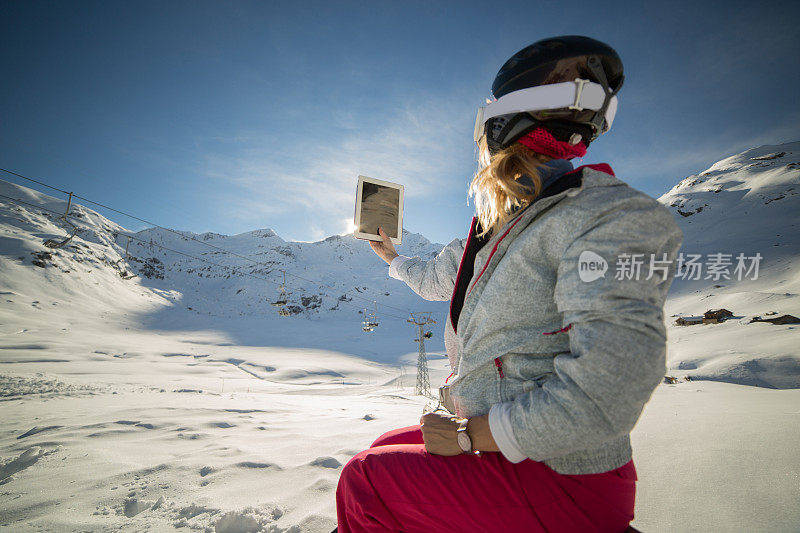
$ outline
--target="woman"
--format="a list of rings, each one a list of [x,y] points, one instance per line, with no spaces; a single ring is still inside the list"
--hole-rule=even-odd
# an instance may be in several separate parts
[[[475,130],[482,166],[470,186],[477,210],[467,240],[453,240],[431,261],[399,256],[383,231],[383,243],[371,243],[374,251],[390,265],[390,275],[404,281],[424,299],[452,301],[444,335],[453,374],[449,379],[450,414],[427,413],[419,425],[388,432],[344,467],[337,491],[338,531],[401,531],[550,532],[624,531],[633,518],[636,476],[630,444],[630,432],[665,371],[666,338],[662,312],[682,235],[667,208],[616,178],[608,164],[573,169],[569,159],[585,155],[587,145],[611,127],[623,78],[622,63],[613,48],[587,37],[565,36],[536,42],[514,55],[500,70],[491,89],[496,100],[480,110]]]

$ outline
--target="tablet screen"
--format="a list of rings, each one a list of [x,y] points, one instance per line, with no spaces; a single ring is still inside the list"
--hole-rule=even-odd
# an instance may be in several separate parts
[[[365,181],[362,188],[360,222],[357,232],[377,235],[378,227],[382,227],[388,236],[394,238],[398,238],[398,219],[400,211],[400,190],[395,187],[388,187]]]

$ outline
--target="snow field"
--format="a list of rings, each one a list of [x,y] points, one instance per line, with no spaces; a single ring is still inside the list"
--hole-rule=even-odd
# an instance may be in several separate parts
[[[135,234],[150,244],[131,244],[129,258],[124,257],[125,228],[75,203],[71,213],[82,229],[69,245],[55,251],[42,247],[44,239],[64,237],[64,225],[50,212],[0,200],[0,531],[104,531],[329,532],[335,525],[334,491],[342,465],[386,430],[417,423],[426,400],[415,395],[416,333],[395,308],[431,311],[439,322],[429,343],[431,383],[434,388],[449,374],[441,338],[447,303],[423,302],[387,273],[365,244],[345,235],[314,243],[287,243],[269,229],[231,236],[149,229]],[[684,180],[660,199],[674,213],[685,234],[684,252],[763,254],[758,280],[708,279],[674,281],[665,309],[668,337],[668,373],[680,381],[658,386],[631,436],[639,479],[635,526],[644,531],[800,531],[800,422],[800,326],[749,322],[768,313],[800,315],[797,220],[800,186],[800,142],[748,150]],[[281,319],[270,304],[277,296],[276,285],[208,265],[197,257],[275,280],[282,268],[308,278],[291,282],[289,297],[295,316]],[[0,181],[0,193],[62,213],[67,203],[26,188]],[[735,316],[724,323],[681,327],[673,320],[720,308],[730,309]],[[371,334],[361,333],[358,310],[377,300],[381,325]],[[410,233],[400,253],[429,256],[442,247]],[[192,238],[259,259],[259,265],[206,248]],[[158,244],[186,251],[193,259],[159,249]]]

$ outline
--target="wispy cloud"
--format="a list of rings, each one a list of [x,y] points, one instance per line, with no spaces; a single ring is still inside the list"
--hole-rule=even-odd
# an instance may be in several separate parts
[[[777,144],[800,140],[800,129],[797,125],[800,116],[787,118],[785,123],[772,129],[749,133],[738,128],[731,128],[699,141],[693,138],[688,140],[679,136],[663,138],[649,146],[642,145],[635,153],[628,148],[632,145],[624,142],[615,142],[613,150],[606,151],[612,164],[620,173],[620,177],[635,187],[639,188],[655,196],[662,194],[688,175],[700,173],[718,161],[751,148],[769,144]]]
[[[276,151],[274,139],[240,136],[224,143],[237,147],[230,153],[222,151],[206,156],[204,173],[231,186],[223,204],[229,216],[244,220],[292,218],[293,235],[284,235],[289,238],[318,238],[343,231],[343,215],[352,217],[357,176],[361,174],[404,184],[407,198],[439,194],[453,187],[449,181],[471,156],[469,115],[473,110],[458,101],[429,98],[410,104],[404,104],[385,114],[376,122],[374,116],[361,116],[344,111],[337,115],[341,133],[340,138],[324,144],[312,140],[296,142]],[[457,183],[463,187],[463,176]]]

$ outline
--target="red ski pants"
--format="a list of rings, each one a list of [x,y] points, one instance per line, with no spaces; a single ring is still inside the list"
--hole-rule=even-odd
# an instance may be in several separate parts
[[[623,532],[634,517],[635,483],[638,478],[632,461],[606,473],[578,475],[561,475],[542,463],[528,459],[514,465],[499,453],[467,454],[449,457],[430,454],[425,450],[420,425],[390,431],[378,438],[371,447],[352,458],[342,471],[336,493],[338,533],[392,531],[411,533],[450,532],[502,533],[511,532]]]

